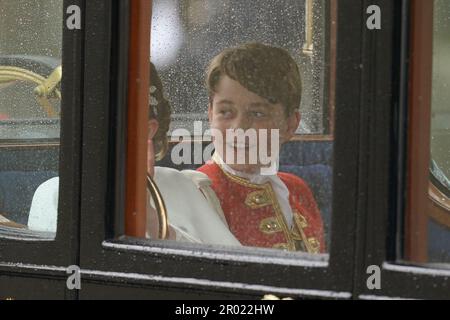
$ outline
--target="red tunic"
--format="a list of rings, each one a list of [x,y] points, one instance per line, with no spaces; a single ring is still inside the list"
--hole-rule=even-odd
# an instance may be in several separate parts
[[[249,246],[298,250],[314,253],[321,253],[325,252],[323,225],[320,213],[311,191],[303,180],[291,174],[283,173],[278,173],[279,177],[287,187],[289,191],[289,200],[294,217],[294,222],[290,230],[279,205],[276,195],[270,183],[254,184],[245,179],[226,173],[217,163],[209,162],[197,170],[204,173],[212,180],[212,188],[218,197],[230,230],[242,245]]]

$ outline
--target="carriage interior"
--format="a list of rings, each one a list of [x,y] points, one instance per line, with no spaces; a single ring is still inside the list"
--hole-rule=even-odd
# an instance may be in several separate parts
[[[44,56],[14,55],[0,56],[0,214],[7,219],[25,228],[27,224],[32,198],[37,187],[50,178],[58,176],[59,158],[59,132],[60,96],[55,92],[61,89],[53,87],[44,104],[36,96],[35,88],[49,78],[60,65],[60,60]],[[330,88],[326,85],[317,91],[313,90],[306,94],[306,100],[313,106],[308,112],[314,111],[316,106],[321,104],[320,119],[308,118],[294,139],[282,147],[280,158],[280,171],[292,173],[306,181],[312,190],[323,217],[327,241],[329,244],[332,209],[333,169],[333,139],[330,112],[328,99],[317,99]],[[450,262],[450,250],[448,250],[449,228],[448,219],[429,219],[428,224],[429,233],[428,248],[430,261],[443,262]],[[450,138],[447,121],[441,122],[441,127],[436,131],[434,143],[446,146],[439,154],[441,164],[448,161],[448,142]],[[313,59],[303,50],[304,57],[301,62],[307,71],[319,68],[322,73],[318,79],[306,77],[306,81],[323,85],[324,79],[328,75],[323,68],[312,63]],[[195,169],[201,165],[175,165],[171,160],[171,149],[176,144],[172,143],[167,154],[157,165],[179,169]],[[448,195],[448,179],[435,179],[437,170],[431,169],[431,176],[444,194]],[[175,64],[162,75],[169,83],[176,70],[185,71],[195,69],[192,65],[182,70]],[[448,120],[448,109],[442,108],[441,113],[443,118]],[[204,141],[188,141],[183,143],[201,143],[204,149],[208,143]],[[192,108],[186,108],[184,121],[189,118],[189,112],[193,113]],[[325,57],[329,52],[325,50],[320,53],[320,45],[316,50]],[[179,117],[183,113],[175,107],[175,117]],[[41,77],[36,80],[29,75],[30,72]],[[18,79],[11,79],[11,68],[15,68],[13,75]],[[168,93],[170,98],[175,89],[169,88]],[[168,58],[155,54],[155,59]],[[319,129],[310,126],[318,122]],[[199,95],[192,95],[191,99],[197,99]],[[449,173],[441,171],[446,178]],[[279,34],[269,35],[272,39]],[[180,79],[189,82],[193,79]],[[186,48],[178,50],[187,52]],[[161,61],[161,65],[168,62]]]

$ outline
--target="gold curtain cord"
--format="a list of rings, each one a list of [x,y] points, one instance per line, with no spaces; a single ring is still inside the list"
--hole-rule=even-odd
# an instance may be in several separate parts
[[[56,89],[62,78],[62,67],[59,66],[46,78],[38,74],[23,68],[11,66],[0,66],[0,84],[16,81],[25,81],[34,83],[38,85],[33,91],[36,96],[36,99],[46,113],[48,117],[53,118],[57,117],[58,113],[49,101],[50,98],[55,97],[61,100],[61,94],[60,90]]]

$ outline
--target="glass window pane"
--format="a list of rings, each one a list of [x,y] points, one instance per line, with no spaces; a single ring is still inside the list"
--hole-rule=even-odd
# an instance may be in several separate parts
[[[206,66],[211,58],[227,47],[231,47],[247,42],[262,42],[287,49],[293,56],[301,69],[303,83],[302,108],[302,120],[298,133],[323,134],[328,133],[327,94],[323,94],[327,88],[326,81],[325,59],[328,53],[325,43],[328,35],[325,29],[328,25],[324,13],[327,8],[326,1],[288,0],[279,1],[265,0],[242,1],[236,0],[216,1],[194,0],[190,1],[154,0],[153,6],[151,55],[165,85],[166,93],[171,99],[173,110],[171,127],[175,128],[182,127],[186,121],[189,125],[193,119],[202,119],[206,121],[206,114],[202,112],[207,104],[207,93],[204,88],[204,75]],[[308,14],[304,13],[309,2]],[[308,24],[307,17],[312,21]]]
[[[332,104],[328,93],[333,90],[329,72],[334,65],[331,31],[334,11],[328,1],[266,0],[261,1],[215,0],[170,1],[154,0],[153,7],[151,42],[151,60],[157,68],[151,72],[150,111],[160,124],[149,150],[149,169],[164,200],[168,215],[170,240],[219,245],[248,246],[318,253],[327,253],[331,217],[332,189]],[[155,238],[158,231],[154,197],[149,205],[148,230],[149,236]],[[169,136],[168,151],[153,169],[152,160],[163,148],[162,139]],[[244,140],[239,144],[239,137],[226,137],[227,129],[242,129]],[[263,162],[262,149],[272,147],[272,161]],[[238,163],[239,149],[244,149],[243,163]],[[213,69],[213,58],[220,66],[229,66]],[[269,170],[269,164],[278,162],[279,166]],[[236,157],[226,155],[229,146]],[[270,138],[270,134],[276,132],[280,136]],[[173,115],[168,117],[169,104]],[[234,48],[221,56],[222,51]],[[260,136],[265,129],[268,136]],[[256,160],[251,160],[253,150]],[[218,143],[220,132],[223,139]]]
[[[431,163],[430,167],[433,187],[431,192],[433,196],[433,203],[430,209],[429,236],[429,261],[438,263],[445,262],[450,262],[450,142],[450,106],[448,102],[450,98],[450,43],[447,38],[450,33],[450,2],[443,0],[434,0],[433,63],[432,93],[431,136]]]
[[[60,84],[62,73],[61,63],[63,2],[59,0],[0,0],[0,218],[0,234],[4,236],[24,236],[33,238],[52,237],[56,231],[58,188],[57,179],[51,179],[58,175],[59,135],[59,123],[61,100],[61,89]]]
[[[407,182],[408,194],[404,226],[404,243],[403,258],[408,261],[416,263],[448,268],[450,260],[450,111],[448,103],[450,97],[448,88],[450,84],[450,46],[447,38],[450,31],[450,2],[443,0],[436,0],[428,2],[416,1],[412,8],[412,23],[422,27],[412,29],[411,59],[409,117],[408,169]]]

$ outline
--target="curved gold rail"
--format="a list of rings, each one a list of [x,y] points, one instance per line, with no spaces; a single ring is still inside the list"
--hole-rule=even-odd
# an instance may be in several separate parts
[[[163,240],[168,238],[169,234],[168,218],[167,211],[163,198],[156,184],[153,180],[149,174],[147,174],[147,189],[150,193],[151,196],[154,200],[159,222],[159,233],[158,238]]]

